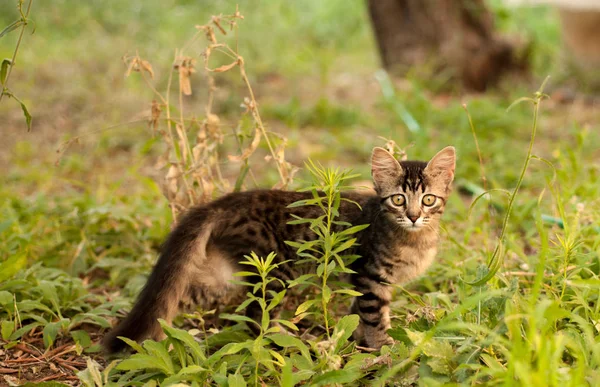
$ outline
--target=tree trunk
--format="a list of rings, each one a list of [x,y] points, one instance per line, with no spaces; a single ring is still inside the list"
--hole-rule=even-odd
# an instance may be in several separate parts
[[[575,71],[577,76],[586,89],[595,90],[600,90],[600,10],[594,9],[585,10],[562,8],[558,10],[562,24],[563,36],[563,40],[569,55],[569,63]]]
[[[403,73],[416,66],[427,66],[433,73],[448,72],[451,78],[469,89],[480,91],[496,84],[502,74],[514,68],[523,68],[515,58],[515,51],[511,44],[497,36],[494,32],[493,17],[486,7],[483,0],[368,0],[368,7],[383,66],[391,71]]]

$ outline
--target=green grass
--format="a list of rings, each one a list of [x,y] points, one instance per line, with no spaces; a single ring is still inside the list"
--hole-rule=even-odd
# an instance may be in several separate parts
[[[554,165],[532,159],[507,225],[502,264],[495,276],[481,287],[465,283],[486,275],[486,263],[496,244],[508,200],[502,193],[492,193],[493,209],[482,199],[471,209],[474,196],[465,187],[483,186],[477,152],[463,102],[472,116],[483,159],[488,189],[514,190],[527,150],[533,116],[531,105],[521,104],[507,112],[506,108],[519,97],[532,95],[546,75],[551,74],[550,91],[561,77],[558,19],[550,9],[510,10],[493,1],[499,27],[507,33],[519,33],[533,39],[533,82],[509,85],[483,95],[435,94],[430,89],[440,82],[410,76],[395,88],[395,96],[384,98],[375,77],[377,58],[363,1],[239,1],[245,20],[240,22],[239,44],[267,128],[287,135],[286,159],[300,166],[309,157],[324,164],[352,168],[367,181],[371,148],[385,144],[381,137],[395,140],[412,158],[426,159],[447,144],[456,146],[458,154],[455,190],[446,208],[439,256],[426,276],[397,288],[392,306],[392,335],[398,343],[377,353],[360,352],[347,339],[356,322],[350,317],[332,316],[332,335],[321,342],[267,334],[256,342],[240,319],[205,337],[204,324],[211,315],[199,312],[178,318],[175,328],[164,327],[169,338],[163,343],[147,342],[130,359],[107,363],[98,353],[98,341],[121,312],[129,309],[155,261],[160,244],[170,229],[171,212],[157,184],[165,174],[154,166],[166,147],[141,123],[105,130],[111,126],[137,119],[153,97],[135,74],[125,80],[121,56],[136,53],[152,62],[162,91],[174,47],[180,46],[213,14],[234,12],[235,4],[225,1],[202,4],[193,1],[57,2],[34,2],[35,35],[26,34],[11,81],[11,89],[27,103],[34,117],[33,133],[27,135],[20,108],[9,100],[0,105],[1,128],[6,142],[0,153],[0,310],[2,350],[11,355],[25,344],[49,352],[71,345],[84,385],[122,385],[151,383],[200,382],[233,386],[257,383],[323,385],[334,383],[369,385],[387,380],[390,385],[598,385],[600,354],[597,323],[600,318],[600,189],[598,107],[577,102],[564,106],[550,99],[542,102],[534,153]],[[245,93],[237,76],[225,74],[216,78],[220,89],[214,109],[225,123],[235,125]],[[189,113],[201,118],[206,95],[202,77],[196,76],[188,106]],[[269,187],[278,177],[258,155],[252,159],[259,186]],[[57,149],[67,138],[91,132],[70,148],[55,167]],[[0,56],[10,57],[17,37],[12,34],[0,39]],[[0,25],[7,25],[17,17],[16,9],[2,6]],[[421,131],[410,132],[397,106],[412,116]],[[302,169],[292,188],[306,187],[309,173]],[[332,311],[349,307],[334,299]],[[299,302],[318,298],[309,291]],[[560,217],[563,227],[546,220]]]

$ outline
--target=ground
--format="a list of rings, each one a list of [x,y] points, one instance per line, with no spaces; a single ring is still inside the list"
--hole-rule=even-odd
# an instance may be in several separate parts
[[[286,348],[259,365],[252,360],[259,351],[243,346],[251,338],[243,323],[231,325],[206,338],[199,324],[204,319],[198,313],[178,320],[169,352],[150,342],[141,354],[166,362],[156,365],[148,359],[110,364],[99,352],[98,340],[128,308],[145,280],[174,218],[161,186],[168,169],[164,138],[147,124],[153,99],[158,99],[137,71],[126,77],[127,65],[137,55],[152,64],[155,88],[164,94],[175,48],[189,47],[185,54],[198,59],[191,80],[192,95],[182,98],[186,120],[205,120],[208,94],[201,53],[206,44],[203,33],[194,44],[185,44],[214,15],[235,13],[235,4],[224,0],[208,6],[189,1],[76,2],[60,0],[32,4],[35,33],[26,32],[8,85],[33,113],[33,127],[28,133],[20,106],[6,97],[0,103],[2,138],[0,153],[0,316],[1,324],[0,385],[30,381],[57,381],[67,384],[103,385],[109,380],[120,385],[156,379],[164,385],[195,380],[181,370],[221,384],[257,383],[274,384],[383,383],[436,385],[440,384],[593,385],[599,381],[600,348],[598,344],[600,252],[600,169],[599,99],[565,69],[558,20],[551,8],[509,9],[492,0],[499,28],[514,38],[533,42],[531,76],[527,79],[508,79],[487,94],[465,94],[447,84],[443,74],[428,74],[426,68],[389,82],[381,72],[364,4],[360,1],[297,2],[248,0],[239,2],[238,33],[218,38],[239,49],[266,130],[287,137],[285,160],[301,168],[289,189],[308,186],[307,159],[357,171],[357,181],[368,181],[370,149],[392,140],[412,158],[428,159],[445,145],[455,145],[458,155],[455,192],[447,206],[438,258],[425,277],[397,288],[392,310],[394,346],[372,354],[345,342],[342,326],[349,330],[353,322],[335,317],[339,342],[283,342],[281,337],[267,337],[265,348]],[[220,119],[225,154],[239,155],[233,130],[241,131],[244,149],[252,141],[253,121],[240,106],[249,94],[236,69],[214,75],[217,88],[212,110]],[[263,141],[249,160],[251,174],[242,188],[270,187],[278,182],[277,169]],[[548,74],[550,78],[544,90],[551,98],[541,100],[533,156],[511,209],[507,197],[519,185],[534,122],[534,104],[525,101],[507,110],[520,97],[533,97]],[[475,287],[466,283],[485,276],[508,210],[511,215],[505,230],[499,270],[489,282]],[[218,161],[232,189],[241,164],[223,157]],[[12,57],[19,31],[0,37],[0,57]],[[0,20],[2,27],[17,19],[16,3],[6,0]],[[196,354],[182,332],[190,331],[203,339]],[[494,189],[491,200],[472,201],[483,188]],[[198,134],[198,127],[189,126],[190,136]],[[188,357],[178,358],[179,344]],[[180,104],[172,109],[179,116]]]

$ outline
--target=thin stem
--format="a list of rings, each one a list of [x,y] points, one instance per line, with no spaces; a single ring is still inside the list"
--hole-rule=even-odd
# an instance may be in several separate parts
[[[535,99],[524,98],[515,102],[511,107],[515,104],[522,101],[531,101],[534,106],[534,113],[531,133],[528,151],[515,188],[510,196],[505,216],[503,221],[500,235],[495,249],[491,259],[488,265],[489,271],[484,277],[473,282],[466,282],[472,286],[479,286],[485,283],[494,276],[502,264],[501,251],[509,220],[512,213],[513,207],[516,197],[524,179],[525,174],[528,168],[529,162],[532,157],[532,149],[534,144],[538,121],[539,109],[542,100],[546,95],[542,93],[545,84],[548,78],[545,79],[539,91],[535,93]]]
[[[253,104],[253,109],[252,113],[264,137],[270,152],[275,162],[282,182],[284,186],[287,186],[287,183],[283,169],[277,157],[264,126],[258,110],[256,100],[251,86],[248,78],[245,71],[243,61],[240,61],[240,69],[241,75],[246,85],[250,95],[250,98]]]
[[[14,66],[15,66],[17,54],[24,34],[25,29],[28,23],[27,22],[28,16],[29,16],[33,0],[29,0],[28,6],[25,14],[23,14],[22,9],[22,2],[19,2],[19,12],[21,15],[21,19],[23,23],[11,61],[10,67],[8,65],[8,70],[6,78],[4,83],[2,92],[0,92],[0,102],[5,94],[5,90],[8,90],[8,82]]]
[[[166,94],[165,102],[166,106],[167,124],[168,130],[168,135],[171,142],[171,146],[175,149],[175,155],[180,163],[181,161],[180,156],[175,144],[174,137],[172,132],[172,128],[170,108],[170,96],[172,84],[173,73],[174,65],[172,63],[168,79]]]
[[[326,211],[327,225],[325,236],[327,238],[331,237],[332,215],[332,207],[334,192],[334,190],[332,182],[328,182],[327,199],[327,207]],[[326,287],[329,274],[328,269],[329,260],[331,253],[331,249],[327,248],[324,253],[324,269],[322,279],[322,292]],[[330,338],[329,320],[328,309],[328,304],[329,300],[326,301],[324,297],[322,297],[322,303],[324,319],[326,331],[328,338]]]

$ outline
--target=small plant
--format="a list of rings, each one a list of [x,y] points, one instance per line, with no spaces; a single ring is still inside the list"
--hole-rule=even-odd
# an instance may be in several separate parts
[[[210,355],[207,353],[215,349],[209,345],[209,341],[199,342],[187,331],[168,326],[161,320],[161,326],[168,339],[161,342],[147,340],[141,345],[126,338],[120,338],[127,342],[136,353],[104,371],[104,380],[110,380],[120,386],[135,382],[157,381],[162,385],[168,385],[177,382],[206,383],[210,380],[218,385],[239,385],[253,375],[254,385],[260,385],[270,380],[269,385],[280,376],[284,369],[289,371],[292,364],[297,362],[273,349],[273,344],[300,354],[309,377],[313,366],[308,347],[299,339],[281,332],[278,323],[294,330],[298,329],[292,322],[279,319],[270,320],[269,311],[278,306],[285,294],[285,289],[278,293],[273,293],[267,289],[269,284],[280,279],[272,277],[268,274],[280,264],[273,263],[274,253],[264,258],[252,253],[241,263],[253,267],[255,271],[239,272],[238,276],[257,276],[261,278],[253,284],[239,280],[240,285],[249,285],[251,290],[247,295],[247,300],[237,308],[238,313],[252,302],[258,303],[262,312],[262,320],[258,322],[242,315],[234,314],[221,314],[220,318],[256,325],[259,329],[258,337],[236,336],[226,330],[213,336],[213,344],[215,336],[228,335],[227,344]],[[83,383],[89,383],[90,378],[99,379],[97,365],[79,374]]]
[[[0,85],[2,89],[0,93],[0,102],[4,96],[15,99],[21,106],[26,122],[28,130],[31,130],[32,117],[25,103],[16,96],[12,90],[8,88],[8,82],[13,69],[16,63],[17,56],[26,27],[31,21],[29,18],[33,0],[28,1],[26,9],[24,9],[24,0],[18,0],[17,7],[20,15],[19,19],[14,21],[0,32],[0,38],[12,31],[20,28],[19,36],[11,59],[3,59],[0,68]]]
[[[511,104],[507,110],[509,110],[518,103],[525,102],[530,102],[534,105],[531,135],[528,150],[522,169],[515,188],[509,195],[509,200],[497,244],[491,256],[488,260],[488,271],[480,278],[468,283],[472,286],[479,286],[485,283],[494,277],[499,269],[502,265],[504,253],[504,244],[509,220],[513,210],[515,199],[523,182],[526,173],[531,159],[536,158],[551,165],[551,163],[532,154],[533,145],[534,145],[538,122],[538,118],[541,101],[549,96],[543,93],[544,87],[549,78],[546,79],[532,98],[524,97],[520,98]],[[486,191],[477,197],[471,205],[471,209],[480,198],[489,196],[489,191]],[[470,116],[469,121],[474,134],[474,131]],[[475,146],[479,147],[477,141]],[[482,165],[481,158],[480,165]]]
[[[295,280],[291,281],[290,286],[305,285],[313,286],[319,289],[319,293],[315,299],[308,300],[299,306],[296,311],[297,316],[307,316],[314,313],[306,312],[318,304],[322,313],[327,337],[331,338],[330,331],[333,321],[329,313],[330,303],[335,295],[360,296],[361,294],[353,290],[347,284],[336,290],[330,289],[330,280],[339,276],[354,273],[348,266],[360,256],[347,253],[357,243],[354,234],[368,227],[368,225],[354,225],[338,220],[340,206],[343,201],[349,202],[360,207],[358,203],[342,196],[341,191],[350,187],[346,185],[349,180],[358,176],[348,171],[317,166],[311,160],[305,165],[312,177],[312,184],[301,191],[312,192],[312,198],[295,202],[289,207],[310,206],[318,206],[324,214],[314,219],[303,219],[298,217],[289,224],[309,224],[310,229],[318,236],[314,241],[288,241],[287,244],[297,249],[298,256],[302,258],[297,264],[309,263],[317,267],[314,273],[304,275]]]

